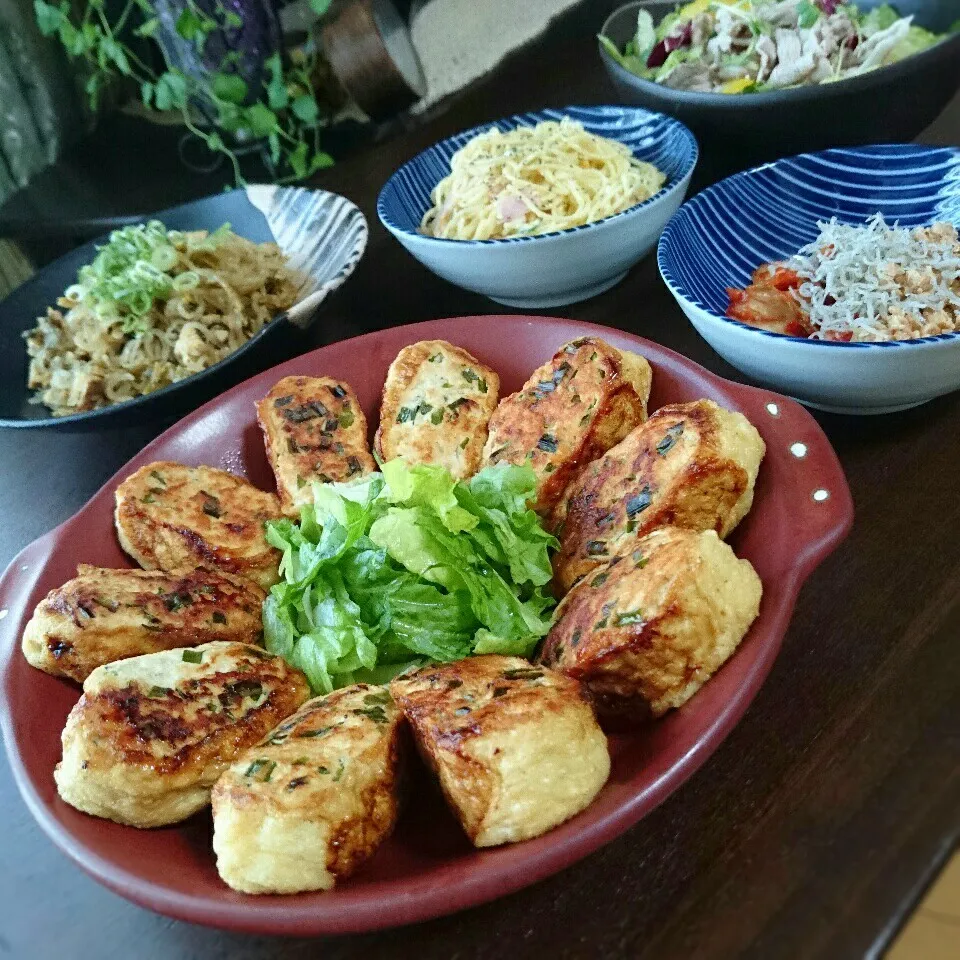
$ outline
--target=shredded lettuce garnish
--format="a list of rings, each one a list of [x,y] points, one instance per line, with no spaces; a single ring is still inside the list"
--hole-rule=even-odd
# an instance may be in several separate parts
[[[267,523],[267,541],[282,551],[281,581],[272,588],[262,610],[266,647],[303,671],[317,694],[358,681],[383,682],[410,666],[430,661],[450,662],[475,653],[499,653],[529,657],[549,626],[554,600],[546,588],[552,575],[548,550],[558,545],[526,503],[535,494],[536,478],[529,466],[501,465],[486,468],[467,482],[455,481],[445,469],[428,465],[409,466],[400,459],[383,464],[382,471],[347,483],[314,484],[314,505],[302,507],[300,523],[282,519]]]

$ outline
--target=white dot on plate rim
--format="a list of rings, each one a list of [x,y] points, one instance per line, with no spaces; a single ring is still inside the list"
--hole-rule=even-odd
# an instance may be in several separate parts
[[[0,609],[0,620],[3,620],[8,615],[9,611],[8,609]]]
[[[812,499],[817,502],[822,502],[828,499],[830,495],[829,491],[821,488],[814,491],[812,495]]]
[[[773,416],[779,416],[779,406],[775,403],[767,403],[766,408],[769,414]]]
[[[792,455],[799,459],[805,457],[808,451],[807,446],[801,442],[794,442],[789,448]]]

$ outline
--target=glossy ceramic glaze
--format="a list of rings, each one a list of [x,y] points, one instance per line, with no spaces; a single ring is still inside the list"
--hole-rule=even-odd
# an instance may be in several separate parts
[[[737,174],[706,189],[684,205],[668,225],[659,244],[658,263],[665,282],[696,329],[722,357],[756,381],[824,410],[860,414],[883,413],[909,407],[960,388],[960,332],[910,341],[874,343],[837,343],[781,336],[744,325],[724,316],[728,303],[727,287],[743,287],[759,264],[786,258],[817,237],[819,219],[861,224],[879,211],[891,223],[912,226],[944,219],[960,226],[960,149],[910,145],[883,145],[800,155]]]
[[[230,366],[256,349],[260,342],[281,332],[288,323],[305,328],[313,319],[321,303],[351,275],[364,252],[369,234],[366,220],[359,208],[346,198],[323,190],[250,184],[244,188],[212,196],[142,218],[159,220],[172,230],[214,230],[228,222],[235,233],[255,242],[275,242],[289,258],[290,265],[305,278],[297,301],[288,311],[275,317],[241,347],[215,365],[147,395],[107,407],[59,417],[53,416],[47,408],[30,402],[32,393],[27,387],[28,358],[22,337],[77,278],[78,268],[91,262],[107,236],[91,241],[48,265],[0,302],[0,427],[53,427],[137,417],[144,408],[184,402],[185,398],[206,399],[232,381],[226,380]]]
[[[2,653],[2,730],[14,774],[27,806],[53,841],[89,874],[123,896],[159,912],[195,922],[251,932],[308,935],[364,930],[412,922],[494,899],[557,871],[617,836],[663,800],[704,763],[742,715],[774,663],[803,580],[846,534],[853,516],[849,490],[834,453],[816,423],[802,407],[780,396],[726,382],[669,350],[621,332],[569,320],[513,316],[441,320],[374,333],[317,350],[253,378],[206,405],[161,436],[119,472],[75,517],[23,550],[0,580],[0,649]],[[265,488],[272,482],[253,405],[281,375],[332,375],[352,383],[373,430],[384,374],[401,347],[422,339],[445,338],[470,350],[500,373],[504,393],[514,390],[564,342],[588,334],[603,336],[618,347],[642,352],[654,367],[652,406],[706,396],[743,413],[758,427],[767,445],[753,509],[732,538],[733,547],[756,566],[765,588],[760,615],[734,657],[689,704],[655,724],[611,739],[613,766],[609,782],[589,809],[545,836],[515,846],[474,851],[422,771],[412,778],[412,795],[394,835],[363,870],[332,893],[253,897],[233,893],[218,879],[210,846],[211,820],[206,811],[181,826],[142,832],[83,815],[58,800],[51,773],[60,755],[59,735],[68,712],[79,696],[77,687],[31,669],[18,650],[21,630],[37,601],[73,575],[78,561],[116,567],[129,565],[115,538],[112,525],[113,489],[134,469],[159,457],[235,470]]]
[[[384,225],[414,257],[445,280],[510,306],[539,308],[571,303],[596,295],[619,281],[628,269],[653,248],[663,228],[683,200],[698,157],[698,147],[690,131],[674,119],[637,108],[604,106],[564,108],[514,116],[473,128],[434,145],[405,164],[387,181],[378,198],[377,212]],[[477,134],[494,127],[504,131],[565,116],[581,122],[588,131],[626,144],[637,158],[653,163],[668,177],[664,188],[647,201],[604,220],[549,234],[482,241],[448,240],[425,236],[418,231],[423,215],[431,205],[430,192],[448,172],[451,156]]]

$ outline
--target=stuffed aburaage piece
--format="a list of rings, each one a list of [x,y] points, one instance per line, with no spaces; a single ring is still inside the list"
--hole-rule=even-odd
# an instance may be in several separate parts
[[[630,553],[636,541],[655,528],[670,525],[713,531],[726,538],[752,505],[754,484],[766,446],[757,431],[742,414],[726,410],[708,399],[662,407],[611,450],[582,470],[567,490],[552,519],[562,546],[554,558],[555,583],[561,593],[615,556]]]
[[[541,663],[583,682],[601,713],[635,720],[657,716],[686,702],[729,659],[758,613],[762,587],[749,561],[739,559],[713,530],[699,532],[667,526],[637,541],[631,553],[614,559],[578,583],[564,598],[539,657]]]
[[[244,479],[226,471],[204,466],[191,467],[174,462],[165,461],[148,464],[123,481],[117,488],[115,519],[119,541],[124,550],[144,568],[171,571],[201,566],[249,578],[263,588],[267,588],[278,580],[279,552],[266,542],[263,522],[281,516],[280,503],[276,497],[259,489]]]
[[[404,740],[401,715],[386,688],[357,683],[306,703],[258,744],[241,755],[220,778],[213,790],[214,848],[221,877],[233,888],[248,893],[284,893],[329,889],[364,864],[393,829],[399,810]]]
[[[35,668],[82,683],[93,670],[113,661],[179,647],[187,647],[218,640],[258,643],[262,634],[261,608],[265,593],[249,580],[200,569],[172,573],[127,569],[106,569],[80,564],[75,578],[49,593],[38,606],[24,632],[22,644],[24,656]]]
[[[520,658],[489,655],[473,657],[454,663],[428,666],[392,681],[391,691],[411,724],[419,750],[437,776],[447,800],[474,845],[484,847],[531,838],[553,828],[589,805],[608,777],[610,765],[607,743],[577,682],[554,671],[534,666]]]
[[[530,465],[538,476],[538,494],[534,508],[544,516],[550,512],[579,469],[620,441],[631,430],[645,420],[652,375],[648,362],[638,354],[619,350],[597,337],[585,337],[562,346],[550,361],[535,370],[520,391],[502,400],[490,421],[489,435],[484,453],[484,465],[507,463]]]
[[[310,690],[302,673],[258,647],[232,642],[212,642],[198,647],[170,650],[127,659],[98,668],[84,682],[84,694],[71,711],[62,736],[63,756],[54,773],[60,798],[82,811],[144,829],[182,821],[208,804],[211,788],[225,768],[243,749],[259,740],[307,699]]]
[[[298,519],[300,506],[313,502],[312,483],[344,481],[375,470],[375,465],[367,444],[367,421],[352,389],[346,382],[328,377],[288,376],[278,381],[257,405],[258,421],[263,432],[267,456],[276,478],[278,493],[284,513]]]

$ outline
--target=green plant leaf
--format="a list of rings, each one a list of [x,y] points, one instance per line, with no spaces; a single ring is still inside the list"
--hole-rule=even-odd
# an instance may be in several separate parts
[[[223,10],[223,20],[224,26],[236,29],[238,29],[243,26],[243,20],[239,15],[232,11],[228,10]]]
[[[141,99],[145,107],[151,107],[155,91],[155,84],[148,82],[143,82],[141,85]]]
[[[161,75],[157,80],[155,94],[155,103],[158,110],[168,110],[174,108],[181,108],[186,105],[187,93],[187,85],[185,76],[178,70],[170,70]]]
[[[258,102],[246,109],[245,114],[245,120],[252,134],[257,137],[263,137],[268,135],[276,129],[278,125],[277,117],[275,113],[263,104]]]
[[[81,56],[88,48],[88,43],[86,38],[82,32],[74,27],[68,20],[64,19],[60,25],[58,31],[59,38],[65,49],[72,56]]]
[[[237,74],[216,73],[213,77],[212,88],[215,95],[219,98],[234,104],[243,103],[248,91],[247,83]]]
[[[308,94],[304,94],[294,99],[291,105],[292,111],[296,117],[306,124],[312,124],[316,122],[319,114],[319,109],[316,101],[312,95]]]
[[[309,0],[310,9],[319,16],[323,16],[330,8],[332,0]]]
[[[41,0],[34,0],[34,8],[36,21],[41,32],[44,36],[50,36],[57,32],[61,25],[66,19],[66,11]]]
[[[308,146],[305,141],[301,141],[293,151],[288,156],[288,162],[293,172],[298,179],[302,179],[306,175]]]
[[[311,157],[308,171],[308,175],[313,173],[320,169],[327,168],[334,165],[334,160],[332,156],[322,151],[318,151]]]
[[[217,106],[218,114],[217,125],[228,132],[236,132],[246,128],[245,111],[240,105],[224,101],[218,101]]]
[[[268,137],[271,161],[276,164],[280,161],[281,149],[279,137],[276,131],[272,131]]]
[[[219,134],[215,133],[211,133],[206,137],[206,141],[208,148],[214,151],[221,151],[226,152],[225,144]]]
[[[90,106],[93,111],[97,110],[99,103],[99,98],[101,86],[101,74],[93,73],[87,80],[85,86],[85,91],[88,95]]]
[[[186,40],[191,41],[203,33],[201,26],[202,22],[200,17],[189,7],[185,7],[180,14],[175,24],[175,28],[177,33]]]
[[[159,26],[159,19],[154,16],[144,21],[139,27],[134,30],[134,35],[141,37],[150,37],[154,35]]]
[[[269,107],[274,110],[284,109],[289,104],[289,95],[283,77],[283,69],[280,55],[277,51],[263,63],[270,74],[270,79],[266,86]]]
[[[100,43],[100,50],[105,58],[114,64],[122,74],[127,75],[131,73],[130,65],[125,51],[122,45],[111,36],[104,36]]]

